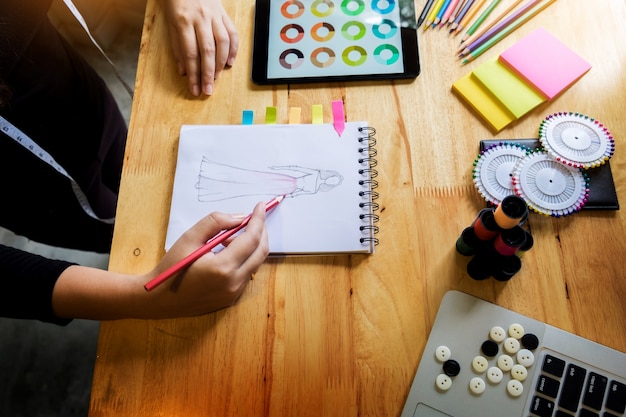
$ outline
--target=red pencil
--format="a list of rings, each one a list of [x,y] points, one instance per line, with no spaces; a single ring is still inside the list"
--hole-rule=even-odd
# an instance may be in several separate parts
[[[248,215],[239,225],[231,229],[224,230],[212,238],[199,248],[180,261],[164,271],[156,277],[144,285],[144,288],[148,291],[153,289],[201,257],[206,254],[245,227],[248,223],[252,215]],[[283,200],[285,196],[283,195],[275,198],[266,203],[265,211],[268,212],[277,206]]]

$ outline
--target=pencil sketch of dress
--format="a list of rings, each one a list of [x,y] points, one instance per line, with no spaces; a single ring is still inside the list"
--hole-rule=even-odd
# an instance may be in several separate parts
[[[297,166],[274,166],[268,167],[268,171],[255,170],[219,163],[203,157],[196,187],[198,191],[198,202],[211,202],[242,197],[266,195],[272,197],[282,195],[293,197],[309,194],[314,194],[320,191],[329,191],[342,183],[343,177],[337,172],[333,170],[326,170],[314,169]]]

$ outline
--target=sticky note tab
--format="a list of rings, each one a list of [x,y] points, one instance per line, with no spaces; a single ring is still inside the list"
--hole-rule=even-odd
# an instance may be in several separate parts
[[[345,128],[345,118],[343,100],[332,100],[332,105],[333,125],[339,136],[341,136]]]
[[[288,123],[291,124],[300,124],[301,116],[301,108],[299,107],[291,107],[289,110]]]
[[[242,124],[247,125],[253,124],[253,117],[254,115],[252,110],[243,110],[242,115]]]
[[[312,124],[323,124],[323,109],[322,105],[318,104],[312,106]]]
[[[272,106],[268,106],[267,108],[266,106],[266,112],[265,123],[268,124],[276,124],[277,118],[277,108]]]

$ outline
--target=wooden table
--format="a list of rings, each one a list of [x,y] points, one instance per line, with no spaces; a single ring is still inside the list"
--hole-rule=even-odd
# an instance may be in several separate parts
[[[310,106],[322,103],[326,120],[331,120],[330,102],[343,98],[348,120],[366,120],[377,128],[380,193],[380,243],[374,255],[267,260],[236,306],[203,317],[156,321],[124,320],[102,323],[89,414],[95,416],[397,416],[401,411],[442,296],[449,289],[461,290],[622,351],[626,351],[626,214],[622,211],[586,211],[561,219],[531,214],[530,221],[536,246],[524,256],[522,270],[508,283],[472,281],[465,272],[466,259],[455,252],[455,240],[485,204],[472,185],[471,172],[481,138],[533,138],[543,117],[558,111],[576,111],[602,120],[616,138],[617,151],[611,163],[619,197],[626,203],[626,153],[623,148],[626,131],[626,7],[623,0],[559,0],[474,62],[462,67],[453,54],[458,41],[443,30],[419,31],[422,73],[414,82],[361,82],[357,84],[256,86],[250,82],[254,0],[224,1],[240,32],[241,46],[236,66],[221,75],[213,97],[195,100],[187,92],[186,80],[176,74],[159,0],[148,0],[110,269],[135,274],[151,269],[163,254],[179,130],[182,124],[239,124],[243,108],[255,110],[255,123],[262,123],[266,106],[278,107],[278,122],[287,122],[288,107],[302,107],[304,123],[310,123]],[[537,109],[495,136],[450,91],[451,83],[538,27],[544,27],[592,63],[592,70],[563,95]]]

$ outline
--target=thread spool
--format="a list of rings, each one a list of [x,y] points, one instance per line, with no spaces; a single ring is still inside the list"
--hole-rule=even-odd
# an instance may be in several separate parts
[[[514,255],[504,256],[499,257],[497,264],[497,268],[494,268],[492,275],[495,280],[503,282],[511,279],[521,268],[522,264],[521,260],[518,256]]]
[[[459,254],[466,256],[470,256],[474,254],[479,248],[483,246],[483,241],[478,238],[475,233],[474,228],[470,226],[465,228],[457,240],[456,245],[456,249]]]
[[[517,256],[521,258],[525,253],[533,247],[534,243],[534,239],[532,235],[529,231],[525,230],[526,235],[526,239],[524,243],[518,250],[516,253]]]
[[[491,240],[497,235],[500,230],[500,228],[496,222],[494,215],[494,209],[487,208],[481,210],[474,221],[472,226],[476,235],[480,240],[487,241]]]
[[[527,235],[524,229],[517,225],[512,228],[503,230],[494,240],[494,248],[501,256],[506,256],[514,255],[518,250],[525,243]]]
[[[494,217],[497,225],[503,229],[509,229],[519,224],[528,214],[528,208],[526,202],[520,197],[516,195],[509,195],[503,199],[499,205],[495,208]]]
[[[467,264],[466,269],[469,276],[473,279],[478,281],[487,279],[491,276],[493,265],[493,256],[488,253],[492,251],[485,250],[477,252]]]

